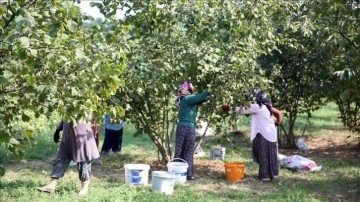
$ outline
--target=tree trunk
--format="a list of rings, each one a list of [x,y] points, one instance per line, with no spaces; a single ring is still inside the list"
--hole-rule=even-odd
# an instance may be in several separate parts
[[[296,146],[295,140],[295,136],[294,132],[293,132],[296,119],[296,115],[295,117],[294,112],[290,112],[289,125],[289,126],[287,131],[281,124],[281,128],[284,133],[285,142],[281,142],[281,148],[285,148],[292,149],[298,148]],[[280,144],[279,145],[280,147]]]
[[[170,161],[171,157],[166,151],[168,150],[162,145],[158,144],[156,144],[157,148],[160,153],[162,158],[161,157],[160,162],[164,165],[168,162]]]
[[[171,157],[171,154],[168,153],[169,149],[168,147],[171,146],[164,142],[154,134],[152,133],[148,133],[148,134],[151,139],[155,144],[157,148],[157,149],[161,156],[161,159],[158,159],[160,163],[161,162],[164,166],[167,162],[169,162]]]
[[[348,126],[347,121],[346,111],[344,106],[344,102],[341,100],[339,96],[338,97],[335,101],[335,102],[337,105],[340,113],[340,117],[344,127]]]

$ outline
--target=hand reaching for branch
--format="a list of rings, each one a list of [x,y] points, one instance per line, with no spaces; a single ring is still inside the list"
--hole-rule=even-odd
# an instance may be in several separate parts
[[[205,100],[208,101],[214,98],[214,95],[210,95],[206,97]]]

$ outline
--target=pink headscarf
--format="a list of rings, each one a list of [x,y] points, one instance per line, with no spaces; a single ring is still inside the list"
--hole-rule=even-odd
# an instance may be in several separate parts
[[[185,81],[181,84],[180,85],[178,91],[178,96],[182,95],[186,95],[193,94],[193,87],[191,82],[189,81]]]
[[[178,90],[178,94],[177,105],[179,109],[180,105],[180,102],[183,96],[184,96],[188,95],[193,94],[194,90],[193,92],[193,87],[191,82],[189,81],[185,81],[181,84],[180,85]]]

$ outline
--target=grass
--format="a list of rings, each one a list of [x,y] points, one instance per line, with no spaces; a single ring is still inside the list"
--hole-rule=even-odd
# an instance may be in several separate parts
[[[208,155],[213,146],[221,146],[226,148],[225,161],[245,162],[245,179],[238,183],[228,183],[224,178],[224,162],[217,160],[209,160],[208,156],[195,159],[195,173],[199,180],[188,182],[183,185],[176,184],[174,188],[174,194],[169,196],[152,191],[151,184],[151,175],[147,186],[139,187],[129,185],[124,182],[124,165],[131,163],[145,163],[151,165],[149,176],[153,170],[166,170],[166,166],[156,164],[157,152],[154,145],[146,135],[133,137],[135,129],[127,125],[124,134],[122,156],[108,155],[101,158],[103,165],[93,165],[93,176],[90,186],[89,195],[82,197],[77,196],[80,185],[75,167],[71,167],[59,183],[55,194],[49,194],[38,192],[35,188],[48,183],[53,161],[55,158],[58,145],[52,142],[52,134],[58,120],[51,121],[42,117],[30,125],[37,131],[35,138],[37,144],[26,149],[24,158],[20,160],[16,159],[3,148],[0,148],[0,164],[6,167],[7,171],[5,176],[0,179],[0,201],[12,202],[37,201],[102,201],[106,202],[139,201],[191,201],[207,202],[230,201],[297,201],[301,202],[336,201],[360,201],[360,163],[359,158],[337,158],[331,155],[314,157],[318,165],[322,165],[322,171],[313,173],[294,172],[284,169],[280,169],[280,176],[270,183],[263,183],[256,179],[258,166],[251,161],[251,146],[249,142],[247,129],[240,135],[225,134],[216,136],[207,140],[203,148]],[[342,127],[337,117],[334,105],[330,104],[314,113],[311,125],[306,135],[325,138],[330,135],[329,131],[336,131],[337,136],[346,137],[349,133],[338,129]],[[241,127],[247,128],[249,118],[238,121]],[[300,119],[299,128],[304,123]],[[26,124],[18,126],[26,127]],[[105,137],[101,135],[101,140]]]
[[[339,114],[337,106],[335,103],[328,103],[328,104],[312,113],[312,117],[310,120],[310,124],[309,122],[305,132],[305,135],[312,136],[317,136],[326,135],[326,131],[324,134],[324,131],[331,130],[337,130],[343,127],[340,119],[338,118]],[[306,124],[306,116],[304,115],[299,115],[297,120],[296,123],[295,130],[295,134],[301,135],[303,132],[304,128]]]

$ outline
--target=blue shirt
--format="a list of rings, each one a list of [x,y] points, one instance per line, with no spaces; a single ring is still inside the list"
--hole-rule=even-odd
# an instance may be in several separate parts
[[[125,122],[121,121],[118,122],[120,123],[111,123],[111,119],[109,115],[105,115],[104,118],[103,124],[105,125],[105,129],[112,130],[121,130],[124,126]]]

